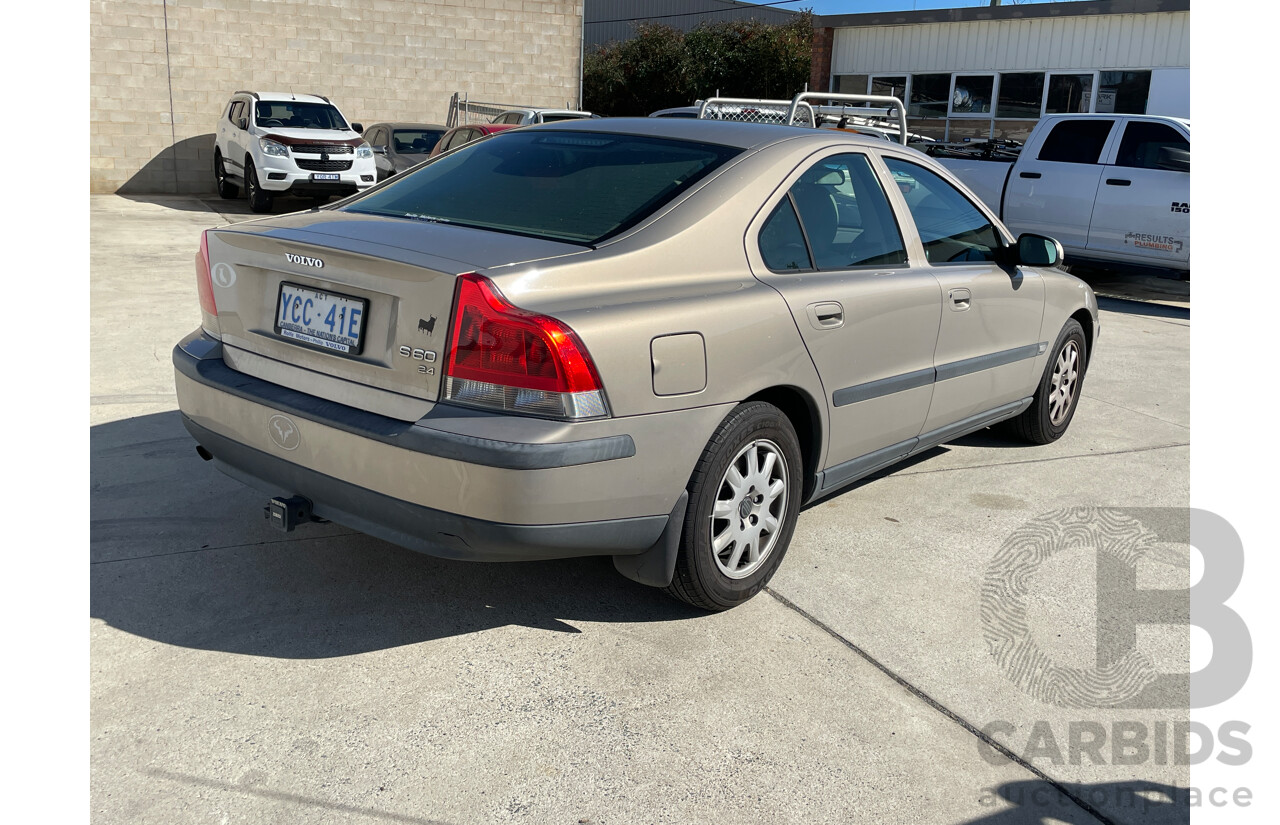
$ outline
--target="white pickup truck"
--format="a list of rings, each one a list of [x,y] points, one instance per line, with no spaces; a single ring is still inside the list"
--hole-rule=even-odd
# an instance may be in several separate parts
[[[1146,267],[1189,274],[1189,216],[1190,120],[1150,115],[1073,114],[1043,116],[1014,161],[946,158],[945,147],[930,152],[999,215],[1015,236],[1025,232],[1054,237],[1064,246],[1067,264],[1088,262]]]

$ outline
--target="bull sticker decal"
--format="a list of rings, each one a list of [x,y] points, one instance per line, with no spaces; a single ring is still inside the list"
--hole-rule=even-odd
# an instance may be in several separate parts
[[[428,319],[420,319],[418,323],[418,331],[427,335],[432,335],[434,331],[434,327],[436,323],[436,316],[432,316]]]

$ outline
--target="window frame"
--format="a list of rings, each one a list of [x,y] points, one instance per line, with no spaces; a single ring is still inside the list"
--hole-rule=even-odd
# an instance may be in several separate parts
[[[915,258],[911,240],[903,231],[901,215],[894,198],[900,196],[895,185],[891,191],[886,185],[883,163],[877,151],[855,146],[837,146],[824,149],[804,157],[760,208],[749,232],[755,238],[751,247],[765,270],[778,275],[800,274],[805,275],[844,275],[902,270],[912,268]],[[873,177],[886,201],[888,208],[887,217],[894,222],[906,259],[902,263],[886,264],[864,264],[839,268],[819,268],[799,207],[790,191],[804,174],[818,164],[843,155],[860,155],[866,160]],[[776,270],[769,267],[760,248],[760,235],[772,214],[784,199],[790,200],[803,237],[811,268],[803,270]]]

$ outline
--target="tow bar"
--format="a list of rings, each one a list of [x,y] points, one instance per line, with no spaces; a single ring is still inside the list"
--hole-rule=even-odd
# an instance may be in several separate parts
[[[312,503],[301,495],[287,498],[277,497],[272,498],[264,509],[264,516],[275,527],[283,532],[290,532],[298,525],[314,521],[321,521],[312,514]]]

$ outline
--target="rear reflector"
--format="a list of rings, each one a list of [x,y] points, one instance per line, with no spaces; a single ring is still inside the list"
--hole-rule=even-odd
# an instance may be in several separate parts
[[[578,337],[568,326],[553,318],[522,309],[510,304],[491,281],[475,273],[459,275],[446,369],[445,398],[456,402],[519,413],[569,419],[595,418],[608,415],[602,385],[592,360]]]

